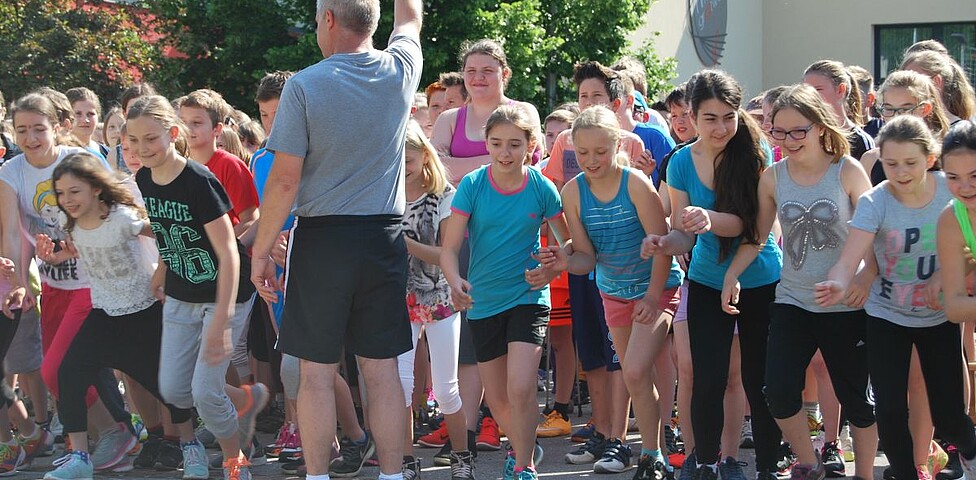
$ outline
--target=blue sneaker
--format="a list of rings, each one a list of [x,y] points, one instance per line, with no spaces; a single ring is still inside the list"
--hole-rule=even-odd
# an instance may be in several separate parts
[[[587,441],[596,431],[596,427],[592,422],[588,422],[587,424],[573,432],[570,439],[574,443],[582,443]]]
[[[517,480],[537,480],[538,476],[537,472],[531,467],[526,467],[521,471],[517,474]]]
[[[182,443],[181,447],[183,455],[183,480],[205,480],[209,478],[209,472],[207,455],[204,446],[197,440],[190,442]]]
[[[93,452],[90,457],[90,462],[95,470],[107,470],[112,468],[119,464],[128,454],[138,442],[136,436],[132,434],[129,426],[123,423],[117,423],[113,428],[105,432],[102,432]]]
[[[514,480],[515,460],[514,455],[508,454],[510,455],[506,455],[505,461],[503,469],[502,480]]]
[[[94,468],[87,452],[79,451],[73,451],[52,462],[54,467],[58,467],[54,470],[46,473],[43,478],[46,480],[91,480],[93,476]]]

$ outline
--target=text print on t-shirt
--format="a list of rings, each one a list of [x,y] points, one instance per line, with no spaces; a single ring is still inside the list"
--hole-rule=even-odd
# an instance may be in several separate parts
[[[60,227],[60,210],[57,204],[56,196],[53,190],[53,182],[50,178],[36,184],[33,200],[33,207],[41,222],[34,218],[30,219],[32,225],[28,226],[28,231],[32,234],[44,233],[50,237],[54,242],[56,252],[61,250],[60,242],[66,238]],[[38,268],[42,276],[55,281],[72,280],[78,280],[77,267],[78,258],[72,258],[64,262],[53,265],[46,263],[41,263]]]
[[[151,222],[151,228],[158,241],[159,253],[169,268],[179,277],[196,284],[215,280],[217,275],[217,264],[206,250],[193,247],[187,247],[187,243],[192,243],[201,239],[202,235],[194,229],[184,224],[174,223],[167,229],[161,224],[157,222]],[[188,222],[193,219],[188,205],[175,201],[146,197],[146,210],[150,218],[163,218],[179,222]]]
[[[898,305],[925,308],[925,283],[915,283],[914,281],[926,281],[935,273],[937,262],[936,254],[917,257],[909,256],[914,248],[932,252],[936,252],[936,225],[928,224],[918,228],[909,228],[902,230],[891,230],[887,232],[885,240],[885,254],[882,259],[881,269],[883,273],[880,280],[880,296],[893,301]]]

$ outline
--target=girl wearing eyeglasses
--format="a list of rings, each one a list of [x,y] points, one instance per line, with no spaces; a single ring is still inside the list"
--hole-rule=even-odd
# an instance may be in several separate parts
[[[813,449],[802,399],[806,369],[818,348],[822,354],[835,391],[852,425],[857,447],[856,477],[871,478],[877,441],[873,409],[866,396],[868,377],[863,312],[859,306],[846,304],[824,307],[815,302],[813,285],[824,277],[840,256],[848,235],[848,225],[860,195],[870,188],[869,180],[858,162],[851,157],[846,135],[837,123],[829,105],[809,85],[796,85],[784,90],[772,105],[770,135],[781,147],[786,157],[763,172],[758,189],[759,210],[756,229],[761,237],[769,233],[777,216],[782,227],[784,260],[774,301],[771,305],[765,391],[770,411],[799,460],[792,473],[794,479],[822,479],[826,468]],[[736,315],[740,293],[739,276],[760,252],[755,245],[740,245],[726,274],[722,297],[723,310]]]
[[[900,70],[890,74],[878,90],[877,109],[884,120],[889,121],[898,115],[909,114],[922,118],[938,140],[945,136],[949,126],[949,121],[945,113],[938,90],[930,78],[922,74],[907,70]],[[865,153],[861,158],[861,163],[870,175],[872,185],[877,185],[886,179],[882,165],[877,161],[879,157],[879,149],[875,148]]]

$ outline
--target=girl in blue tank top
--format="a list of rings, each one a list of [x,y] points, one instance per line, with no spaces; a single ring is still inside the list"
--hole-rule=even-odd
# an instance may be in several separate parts
[[[572,135],[582,172],[567,183],[562,192],[563,205],[573,242],[573,253],[558,252],[560,266],[577,275],[584,275],[596,268],[596,282],[602,294],[606,320],[622,365],[623,376],[632,399],[640,432],[653,432],[642,436],[642,449],[636,478],[649,478],[655,475],[665,476],[666,462],[661,452],[658,435],[661,420],[652,367],[663,346],[679,299],[678,290],[684,275],[672,255],[658,255],[651,259],[641,259],[640,254],[642,239],[649,233],[661,235],[668,231],[661,200],[649,179],[638,170],[627,167],[626,155],[618,162],[618,143],[621,131],[614,114],[604,106],[592,106],[584,111],[573,124]],[[629,449],[619,438],[610,438],[607,448]]]

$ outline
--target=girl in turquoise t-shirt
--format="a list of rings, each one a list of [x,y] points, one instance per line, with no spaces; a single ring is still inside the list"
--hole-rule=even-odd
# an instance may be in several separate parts
[[[548,320],[549,306],[548,283],[558,272],[539,263],[552,263],[549,251],[540,253],[539,232],[546,219],[559,240],[568,238],[568,231],[555,185],[529,164],[538,128],[521,106],[501,106],[489,117],[485,131],[491,163],[466,175],[459,183],[451,208],[452,214],[444,225],[441,268],[449,284],[454,308],[467,311],[479,369],[485,388],[485,398],[494,416],[510,439],[515,455],[506,459],[504,478],[535,479],[536,475],[532,460],[539,409],[536,400],[536,374]],[[469,235],[471,252],[468,280],[460,277],[457,258],[466,231]]]
[[[722,403],[726,388],[733,335],[737,325],[741,350],[742,382],[751,408],[757,470],[762,478],[776,471],[780,432],[768,409],[763,391],[769,318],[768,305],[773,301],[783,257],[771,234],[766,238],[759,239],[756,224],[758,208],[757,192],[760,175],[771,157],[758,124],[741,108],[742,90],[733,78],[721,71],[703,70],[687,86],[693,121],[700,138],[674,155],[668,164],[667,177],[672,208],[671,225],[673,230],[667,236],[649,235],[644,241],[643,255],[687,253],[695,245],[688,274],[688,328],[694,374],[692,391],[691,414],[696,450],[684,460],[704,480],[715,480],[720,467],[724,478],[742,476],[741,469],[731,452],[724,452],[725,462],[720,457],[720,445],[724,419]],[[758,256],[739,277],[743,289],[737,301],[738,315],[723,311],[721,293],[725,274],[736,248],[742,242],[764,246]]]

